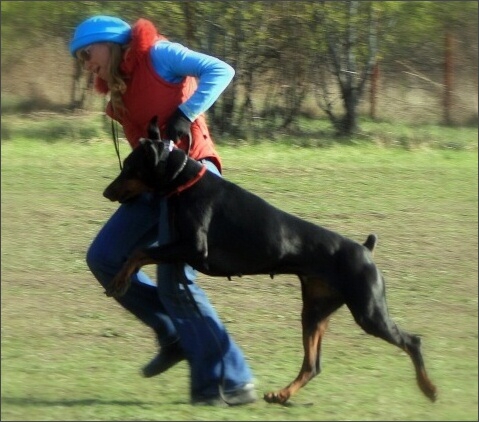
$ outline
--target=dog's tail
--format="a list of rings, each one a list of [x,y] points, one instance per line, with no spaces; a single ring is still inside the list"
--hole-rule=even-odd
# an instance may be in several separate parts
[[[367,238],[363,245],[364,246],[371,251],[372,254],[374,251],[374,249],[377,243],[378,238],[377,235],[373,234],[370,234]]]

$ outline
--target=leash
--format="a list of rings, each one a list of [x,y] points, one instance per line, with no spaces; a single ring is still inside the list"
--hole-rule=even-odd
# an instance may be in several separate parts
[[[228,401],[225,395],[225,365],[223,349],[219,340],[216,334],[212,328],[209,322],[206,318],[202,313],[189,287],[184,269],[185,262],[175,266],[182,285],[186,293],[187,299],[193,306],[196,312],[210,331],[218,349],[220,353],[221,359],[221,367],[220,378],[221,382],[218,384],[218,388],[220,397],[226,404],[231,405]],[[178,293],[176,297],[181,298],[181,297]]]
[[[111,119],[111,128],[112,138],[119,164],[120,170],[122,170],[122,163],[120,155],[119,144],[118,128],[117,123],[113,120],[115,119]],[[188,138],[187,143],[186,151],[187,158],[190,154],[190,153],[192,142],[192,136],[190,131],[187,138]]]
[[[193,306],[196,312],[210,330],[212,334],[220,353],[221,359],[221,371],[220,378],[223,382],[218,385],[219,389],[219,395],[225,403],[229,404],[224,394],[225,370],[224,353],[218,338],[210,326],[207,320],[201,311],[192,293],[186,280],[186,275],[183,268],[182,275],[179,267],[186,264],[181,264],[177,266],[177,271],[180,272],[179,277],[189,301]],[[118,128],[113,118],[111,120],[111,127],[113,143],[115,148],[116,154],[118,158],[120,170],[122,170],[122,165],[119,148]],[[198,175],[184,186],[180,186],[174,193],[178,193],[183,190],[191,186],[199,180],[203,176],[206,171],[206,166],[203,166]],[[176,178],[181,171],[185,166],[190,152],[191,144],[191,133],[188,137],[188,143],[185,160],[180,169],[175,173],[173,178]],[[162,150],[168,154],[171,150],[172,146],[170,142],[169,148]]]
[[[215,342],[221,357],[220,381],[218,384],[219,396],[226,404],[230,405],[225,395],[225,365],[223,348],[219,339],[207,318],[203,314],[191,291],[184,268],[187,263],[182,263],[175,265],[175,270],[186,295],[186,301],[190,303],[196,313],[210,331]],[[198,174],[184,185],[179,186],[176,190],[165,197],[167,198],[184,190],[196,183],[205,173],[207,169],[204,164]],[[169,235],[174,238],[178,234],[174,230],[174,224],[173,220],[175,217],[170,211],[168,203],[165,210],[168,214],[169,224],[173,233]],[[185,156],[185,159],[180,169],[175,172],[173,179],[175,179],[184,168],[188,160],[188,156]],[[178,283],[177,288],[177,297],[185,310],[188,304],[182,301]]]
[[[122,162],[120,156],[119,145],[118,128],[116,123],[113,118],[112,120],[111,118],[111,129],[113,142],[119,163],[120,170],[122,170]]]

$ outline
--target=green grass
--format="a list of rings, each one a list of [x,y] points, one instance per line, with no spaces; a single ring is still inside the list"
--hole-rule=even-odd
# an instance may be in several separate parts
[[[387,148],[363,142],[346,146],[332,143],[329,148],[308,148],[282,143],[218,147],[224,162],[225,176],[282,208],[362,242],[371,231],[380,235],[375,258],[386,278],[389,309],[394,320],[405,330],[423,335],[423,351],[429,375],[439,388],[439,400],[432,405],[416,387],[411,360],[400,350],[362,332],[346,309],[340,309],[333,317],[323,345],[323,372],[282,407],[261,401],[246,407],[219,409],[188,405],[189,373],[183,362],[158,378],[145,380],[138,375],[139,368],[155,354],[154,338],[148,330],[106,297],[85,266],[84,253],[94,235],[116,207],[100,196],[103,189],[119,170],[112,144],[107,139],[45,142],[42,136],[28,139],[11,132],[10,140],[2,142],[2,234],[1,303],[2,313],[1,420],[477,420],[478,416],[477,190],[478,171],[477,148]],[[255,374],[260,393],[283,387],[296,376],[302,361],[299,282],[292,277],[244,277],[231,280],[200,276],[199,281],[246,355]],[[129,148],[122,144],[123,158]]]

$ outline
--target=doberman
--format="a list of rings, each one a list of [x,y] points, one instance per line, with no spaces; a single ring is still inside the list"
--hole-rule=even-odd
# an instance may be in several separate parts
[[[304,357],[298,376],[286,388],[264,394],[264,399],[270,403],[284,403],[321,371],[320,361],[321,345],[331,314],[344,304],[349,308],[356,322],[366,333],[379,337],[405,351],[413,361],[418,387],[432,401],[436,401],[437,391],[427,374],[420,348],[420,337],[403,331],[390,319],[386,302],[384,278],[371,257],[378,238],[372,233],[362,245],[339,234],[280,210],[254,194],[229,181],[205,170],[205,166],[189,157],[170,142],[161,141],[154,117],[148,127],[148,139],[142,139],[140,145],[125,158],[123,168],[118,176],[103,192],[108,200],[124,203],[143,192],[151,192],[169,197],[169,208],[174,214],[174,227],[178,236],[174,243],[135,251],[109,285],[106,292],[107,296],[121,296],[129,288],[131,275],[144,265],[161,263],[185,262],[203,274],[224,277],[265,274],[293,274],[299,277],[302,294],[302,330]]]

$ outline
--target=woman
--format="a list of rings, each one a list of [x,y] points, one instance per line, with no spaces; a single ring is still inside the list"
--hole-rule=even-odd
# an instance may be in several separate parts
[[[141,137],[147,137],[147,125],[153,116],[157,116],[162,138],[174,140],[179,147],[189,151],[191,157],[201,161],[214,173],[221,175],[221,162],[209,133],[203,113],[210,107],[231,81],[235,71],[228,65],[216,58],[190,50],[161,36],[151,22],[141,18],[132,26],[119,18],[101,15],[84,20],[76,29],[70,44],[70,53],[82,63],[84,68],[95,75],[95,90],[102,94],[111,94],[106,113],[120,123],[132,148],[137,146]],[[191,370],[190,398],[194,404],[237,405],[254,402],[257,398],[250,369],[240,349],[228,333],[205,294],[195,282],[195,272],[189,265],[158,265],[156,287],[144,272],[139,271],[133,278],[131,287],[125,295],[117,300],[125,308],[154,330],[160,346],[159,353],[143,369],[143,376],[150,377],[160,374],[182,360],[187,359]],[[87,263],[92,273],[105,288],[134,249],[158,242],[165,243],[175,234],[169,232],[166,200],[145,194],[126,204],[122,204],[101,229],[87,252]],[[197,304],[192,304],[183,288],[182,279],[186,281]]]

